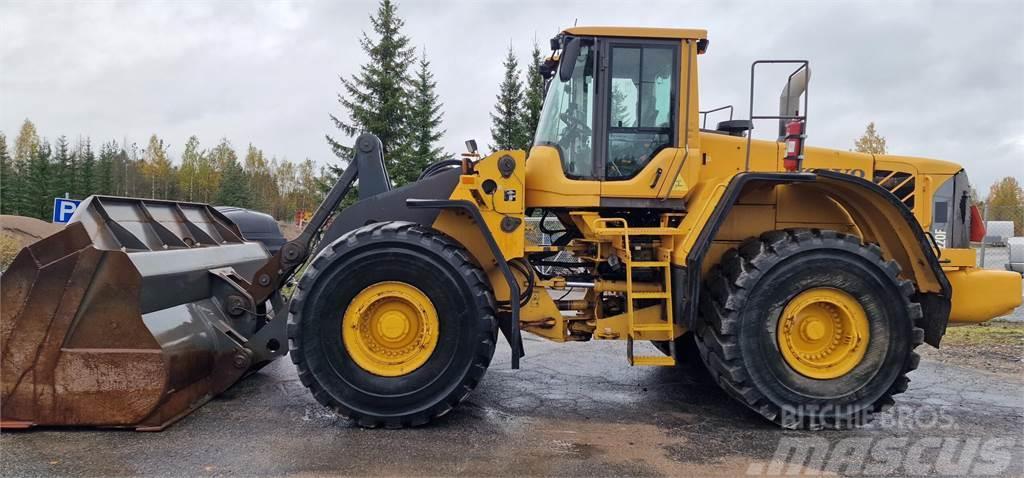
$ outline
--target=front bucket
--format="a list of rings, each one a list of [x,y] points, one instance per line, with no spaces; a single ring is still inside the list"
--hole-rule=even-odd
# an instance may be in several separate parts
[[[23,249],[0,279],[0,383],[0,427],[21,428],[38,425],[128,427],[143,430],[160,430],[225,390],[249,371],[281,353],[281,338],[266,339],[259,331],[265,328],[269,314],[263,304],[253,304],[242,286],[269,257],[260,244],[243,241],[235,225],[207,205],[93,196],[82,203],[72,222],[62,231]],[[251,339],[258,335],[263,341],[257,351]]]

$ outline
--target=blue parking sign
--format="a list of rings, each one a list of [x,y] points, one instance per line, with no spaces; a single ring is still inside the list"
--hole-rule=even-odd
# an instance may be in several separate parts
[[[62,198],[54,198],[54,203],[52,217],[52,223],[67,223],[74,213],[81,201],[77,200]]]

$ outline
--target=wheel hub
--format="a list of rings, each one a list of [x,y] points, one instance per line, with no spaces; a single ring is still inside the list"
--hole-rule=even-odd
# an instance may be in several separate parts
[[[417,369],[427,361],[437,345],[439,324],[436,310],[428,297],[416,287],[402,282],[388,281],[369,286],[354,297],[346,310],[342,325],[343,342],[349,355],[355,363],[368,372],[382,376],[391,377],[404,375]]]
[[[866,313],[858,301],[847,293],[833,288],[813,288],[799,294],[788,303],[780,316],[777,333],[779,348],[785,361],[792,369],[805,376],[816,379],[833,379],[843,376],[857,366],[863,359],[869,341],[869,323]]]
[[[410,327],[410,321],[406,316],[400,313],[389,311],[381,316],[378,322],[378,330],[383,339],[390,341],[394,341],[400,338],[407,333]]]

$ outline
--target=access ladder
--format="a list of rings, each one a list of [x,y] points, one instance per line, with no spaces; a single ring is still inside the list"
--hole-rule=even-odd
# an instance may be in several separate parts
[[[667,226],[669,215],[662,215],[661,225],[657,227],[630,227],[624,218],[600,218],[595,221],[596,228],[594,232],[600,238],[621,238],[624,254],[623,260],[626,274],[626,313],[628,326],[627,339],[627,357],[631,365],[662,366],[676,366],[676,351],[675,342],[676,330],[670,292],[671,276],[670,257],[675,237],[681,234],[680,229]],[[646,332],[654,333],[661,332],[667,334],[670,352],[669,356],[635,356],[634,351],[634,339]],[[663,273],[663,286],[661,291],[654,292],[637,290],[634,286],[634,268],[652,268],[661,269]],[[637,323],[635,312],[635,301],[640,300],[659,300],[663,302],[664,321],[660,323]],[[633,261],[634,254],[632,238],[641,236],[660,238],[660,243],[653,252],[658,260]]]

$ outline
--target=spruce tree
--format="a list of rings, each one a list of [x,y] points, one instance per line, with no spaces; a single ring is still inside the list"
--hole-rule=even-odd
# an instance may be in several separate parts
[[[50,170],[49,187],[50,194],[56,197],[63,197],[67,194],[74,193],[74,172],[72,159],[73,153],[71,150],[66,136],[60,135],[56,140],[53,146],[52,163]]]
[[[216,200],[217,205],[244,207],[249,207],[250,203],[250,197],[246,175],[240,163],[232,156],[222,168],[220,185]]]
[[[538,43],[534,42],[531,54],[531,61],[527,69],[526,90],[522,110],[522,120],[527,142],[523,149],[529,150],[533,141],[539,121],[544,98],[544,80],[540,73],[540,68],[544,60]]]
[[[404,22],[397,14],[397,5],[390,0],[381,0],[376,14],[371,16],[370,20],[377,39],[372,38],[364,32],[359,43],[369,58],[357,73],[348,78],[341,78],[342,91],[337,97],[344,113],[343,118],[330,114],[331,121],[346,136],[355,136],[364,132],[374,133],[382,141],[386,166],[392,171],[399,171],[408,156],[407,136],[409,108],[407,90],[409,82],[408,65],[413,61],[414,53],[409,44],[409,39],[401,32]],[[351,151],[343,138],[339,140],[327,135],[327,140],[335,154],[345,163],[351,158]]]
[[[81,147],[79,156],[77,175],[78,179],[75,192],[80,197],[85,197],[96,193],[95,164],[96,166],[95,156],[91,144],[91,140],[87,137]]]
[[[51,172],[51,148],[45,140],[41,140],[28,164],[26,177],[27,209],[19,212],[22,215],[47,220],[51,218],[51,210],[53,199],[50,180]]]
[[[410,119],[410,139],[411,158],[390,176],[398,186],[414,181],[428,164],[448,158],[441,147],[436,145],[445,132],[441,127],[443,114],[437,93],[435,92],[436,82],[430,68],[425,52],[421,56],[411,85],[412,99]]]
[[[114,194],[115,157],[118,150],[116,142],[110,141],[102,145],[100,151],[97,161],[96,167],[95,194]]]
[[[524,149],[528,143],[527,134],[522,119],[521,107],[524,101],[523,86],[519,77],[518,63],[511,45],[503,63],[504,71],[504,78],[500,86],[499,92],[496,96],[497,102],[491,115],[492,123],[491,131],[493,144],[489,147],[494,150],[509,149]]]
[[[77,146],[68,152],[66,162],[59,173],[54,173],[64,176],[64,190],[61,194],[66,192],[77,197],[82,188],[81,181],[81,175],[80,164],[82,153],[82,143],[80,139]]]
[[[16,186],[20,179],[15,173],[12,159],[8,153],[5,133],[0,132],[0,214],[14,214],[16,209],[15,204],[15,196]]]

